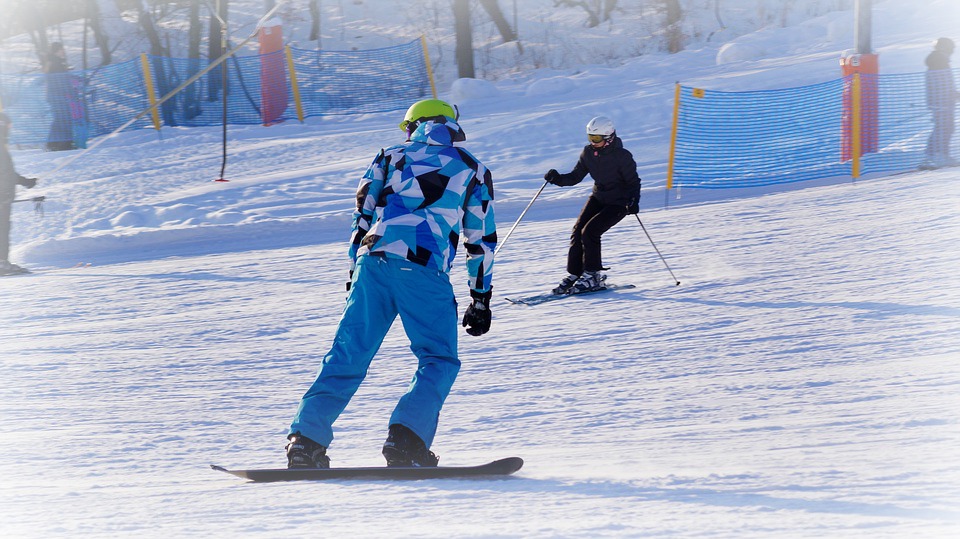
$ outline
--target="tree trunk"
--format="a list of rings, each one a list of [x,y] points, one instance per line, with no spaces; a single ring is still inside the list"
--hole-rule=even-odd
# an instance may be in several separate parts
[[[227,23],[228,4],[227,0],[216,0],[215,8],[218,13],[211,13],[210,17],[209,36],[209,47],[208,60],[212,62],[219,58],[226,52],[225,48],[223,32],[224,30],[220,22],[220,19]],[[222,70],[225,68],[223,63],[210,71],[207,76],[208,94],[208,101],[217,101],[222,88]]]
[[[194,76],[200,69],[200,50],[202,38],[202,25],[200,19],[200,0],[191,0],[189,5],[188,54],[188,69],[187,78]],[[199,115],[202,111],[200,103],[200,86],[198,82],[194,82],[184,90],[184,118],[189,120]]]
[[[619,0],[604,0],[602,19],[605,21],[610,20],[612,13],[616,8]]]
[[[319,2],[319,0],[310,0],[309,5],[309,9],[311,16],[311,26],[309,40],[314,41],[318,41],[318,48],[320,48],[320,43],[319,43],[321,31],[321,12]]]
[[[504,42],[517,41],[517,35],[510,26],[499,6],[498,0],[480,0],[481,5],[489,15],[497,27],[502,37]]]
[[[170,81],[164,61],[168,51],[164,48],[153,19],[149,12],[145,9],[141,0],[136,0],[133,4],[138,12],[138,20],[151,45],[151,54],[154,58],[152,63],[158,91],[161,98],[175,87]],[[175,107],[175,100],[168,100],[159,107],[165,125],[172,126],[178,125],[174,115]]]
[[[87,0],[87,17],[89,24],[94,36],[94,39],[100,52],[101,60],[101,66],[109,65],[112,60],[112,53],[109,47],[109,40],[103,29],[101,18],[101,12],[97,0]]]
[[[681,24],[683,15],[679,0],[664,0],[666,11],[666,17],[665,30],[668,43],[667,42],[668,53],[677,53],[683,51],[682,29]]]
[[[461,78],[475,78],[475,73],[472,42],[472,29],[470,15],[470,5],[469,0],[454,0],[453,7],[455,19],[456,45],[455,52],[458,69],[458,76]]]

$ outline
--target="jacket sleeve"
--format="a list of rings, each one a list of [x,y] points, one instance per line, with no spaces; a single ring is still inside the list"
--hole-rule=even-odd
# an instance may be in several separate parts
[[[629,151],[624,150],[624,158],[622,159],[620,175],[625,185],[625,190],[631,194],[631,198],[636,201],[640,201],[641,179],[637,172],[637,164]]]
[[[381,150],[366,171],[360,181],[356,195],[356,208],[354,212],[351,230],[351,241],[349,251],[351,262],[350,270],[354,271],[359,249],[367,233],[372,225],[378,200],[383,191],[386,180],[389,176],[390,157],[386,155],[385,151]]]
[[[497,243],[497,236],[494,209],[494,194],[492,176],[489,170],[478,162],[476,174],[466,194],[462,224],[463,240],[467,258],[466,266],[468,277],[468,284],[471,290],[482,293],[489,291],[492,285],[492,270],[494,262],[494,253]]]
[[[562,174],[554,181],[552,183],[559,186],[572,186],[578,184],[585,178],[589,171],[585,163],[587,148],[585,148],[581,153],[577,163],[572,171],[566,174]]]

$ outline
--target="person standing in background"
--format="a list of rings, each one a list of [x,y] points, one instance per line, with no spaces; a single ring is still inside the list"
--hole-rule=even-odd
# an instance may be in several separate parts
[[[50,105],[53,117],[46,145],[48,151],[58,151],[74,149],[72,115],[70,106],[73,89],[63,43],[55,42],[50,45],[45,61],[44,70],[47,75],[46,79],[47,89],[47,100]]]
[[[20,185],[30,189],[36,185],[38,179],[23,177],[15,171],[12,159],[8,147],[8,140],[12,122],[7,114],[0,112],[0,275],[11,275],[30,272],[26,269],[9,262],[9,257],[12,204],[15,198],[16,186]]]
[[[950,64],[950,57],[954,51],[955,45],[951,39],[943,37],[936,41],[934,49],[926,58],[926,101],[933,117],[933,128],[926,147],[925,159],[919,168],[927,170],[958,165],[958,161],[950,155],[950,146],[955,127],[955,109],[959,97]]]

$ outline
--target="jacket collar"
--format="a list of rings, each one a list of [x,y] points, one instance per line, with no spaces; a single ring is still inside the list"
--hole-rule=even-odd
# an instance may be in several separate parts
[[[460,142],[467,139],[461,127],[454,121],[448,119],[444,124],[436,121],[426,121],[420,124],[410,137],[410,141],[433,145],[452,146],[454,142]]]

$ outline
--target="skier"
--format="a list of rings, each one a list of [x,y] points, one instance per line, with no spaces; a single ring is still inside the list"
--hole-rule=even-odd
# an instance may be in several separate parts
[[[929,138],[925,153],[925,160],[921,165],[920,169],[933,169],[948,166],[955,166],[959,163],[950,155],[950,143],[955,127],[955,106],[959,98],[949,61],[954,49],[954,42],[948,38],[940,38],[936,41],[934,50],[927,57],[925,61],[928,69],[926,73],[926,94],[927,104],[933,116],[933,129]]]
[[[362,382],[371,361],[398,314],[420,364],[405,395],[400,399],[389,421],[388,437],[381,450],[389,466],[436,466],[439,458],[429,450],[436,432],[440,409],[459,371],[456,300],[448,276],[461,235],[464,241],[471,299],[461,322],[469,335],[479,336],[490,330],[493,256],[496,240],[491,172],[468,151],[453,145],[466,139],[455,109],[442,100],[430,99],[413,103],[400,126],[407,136],[407,142],[380,151],[360,181],[352,228],[350,281],[347,285],[347,301],[329,352],[324,358],[315,383],[305,392],[289,430],[287,450],[288,468],[329,468],[326,450],[333,438],[332,426]]]
[[[567,261],[568,275],[552,290],[554,294],[577,293],[604,288],[606,275],[602,273],[601,248],[601,235],[628,215],[639,213],[640,181],[632,154],[624,148],[621,139],[617,136],[613,120],[604,116],[599,116],[590,120],[586,127],[589,144],[585,146],[574,169],[565,175],[554,169],[549,170],[544,177],[547,182],[559,186],[570,186],[578,184],[589,173],[595,182],[592,192],[573,227]]]
[[[7,114],[0,112],[0,275],[8,275],[29,272],[25,269],[9,262],[10,232],[10,225],[12,204],[15,197],[16,185],[20,185],[30,189],[36,185],[38,179],[23,177],[15,171],[12,159],[8,147],[8,140],[12,122]]]

